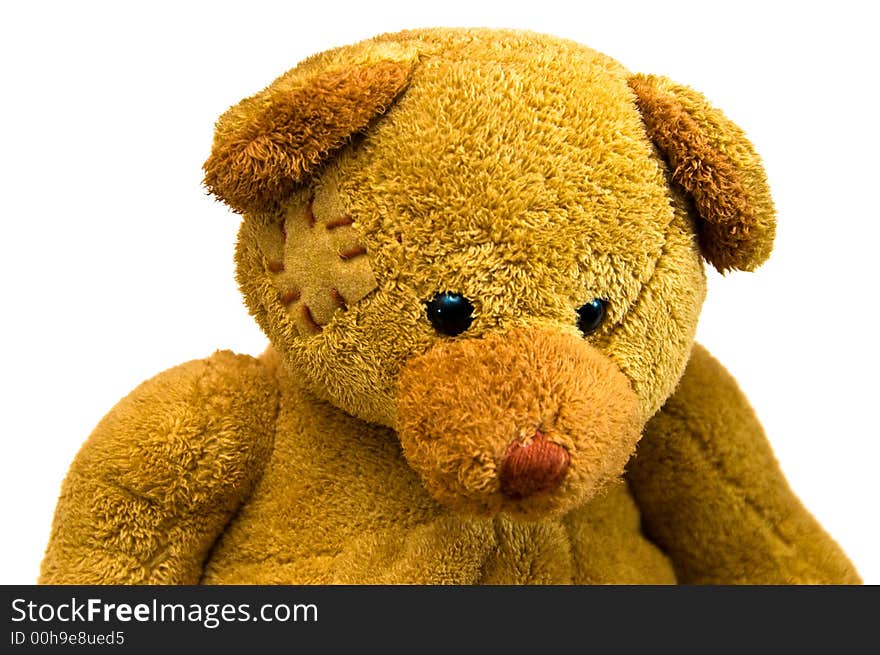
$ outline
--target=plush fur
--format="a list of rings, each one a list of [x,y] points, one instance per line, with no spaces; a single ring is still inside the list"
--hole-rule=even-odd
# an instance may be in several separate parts
[[[444,342],[408,362],[400,379],[398,435],[408,464],[421,474],[430,493],[447,507],[464,512],[491,516],[503,512],[518,518],[539,518],[573,509],[596,494],[602,486],[620,477],[642,431],[638,399],[625,376],[597,350],[583,347],[583,338],[554,331],[518,328],[475,340]],[[536,438],[561,446],[567,458],[552,468],[568,468],[559,493],[538,493],[525,497],[520,493],[504,493],[503,463],[510,460],[508,449],[524,443],[526,452],[537,450]]]
[[[693,200],[699,218],[696,227],[704,257],[722,273],[731,269],[752,270],[769,257],[775,231],[773,205],[760,160],[741,130],[717,110],[711,107],[703,97],[689,89],[657,76],[637,75],[629,79],[649,135],[666,158],[672,170],[672,179],[686,191]]]
[[[237,249],[238,279],[249,308],[273,344],[259,360],[222,353],[159,375],[113,409],[83,447],[64,485],[41,578],[45,582],[384,583],[476,583],[857,582],[852,565],[790,492],[747,402],[723,368],[693,341],[705,287],[702,257],[722,270],[755,268],[770,254],[775,218],[762,166],[742,131],[696,92],[662,78],[632,74],[610,58],[574,43],[532,33],[483,30],[424,30],[388,35],[312,57],[221,117],[205,171],[208,188],[244,216]],[[442,291],[465,295],[474,307],[471,326],[455,338],[436,332],[426,314],[427,302]],[[606,302],[607,319],[594,333],[579,333],[576,309],[595,298]]]

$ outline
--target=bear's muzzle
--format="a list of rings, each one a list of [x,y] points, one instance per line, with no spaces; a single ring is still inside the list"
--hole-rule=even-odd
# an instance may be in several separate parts
[[[500,512],[530,520],[567,511],[589,500],[604,485],[619,476],[634,450],[643,426],[638,399],[630,382],[610,358],[583,339],[569,333],[543,328],[521,328],[478,338],[445,339],[406,363],[399,380],[397,432],[408,464],[419,473],[428,491],[441,503],[462,512],[489,516]]]

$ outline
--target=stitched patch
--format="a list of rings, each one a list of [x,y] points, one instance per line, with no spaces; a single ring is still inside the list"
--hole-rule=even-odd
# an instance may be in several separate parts
[[[282,304],[301,336],[320,332],[337,311],[346,311],[350,304],[358,302],[376,288],[377,283],[370,266],[366,248],[361,245],[351,217],[344,214],[335,199],[335,194],[322,194],[321,198],[294,205],[287,209],[281,222],[266,226],[262,241],[265,271],[276,294],[275,302]]]

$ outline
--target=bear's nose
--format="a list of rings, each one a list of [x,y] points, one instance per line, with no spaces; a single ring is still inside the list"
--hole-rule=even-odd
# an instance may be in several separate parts
[[[566,473],[570,462],[569,454],[565,448],[548,440],[543,433],[536,431],[534,436],[526,442],[516,438],[508,447],[502,459],[499,475],[502,493],[508,498],[516,500],[554,489],[560,484]]]

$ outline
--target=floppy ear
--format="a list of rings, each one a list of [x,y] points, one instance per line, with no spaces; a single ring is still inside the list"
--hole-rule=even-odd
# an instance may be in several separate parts
[[[218,121],[211,154],[204,166],[205,184],[209,191],[239,213],[274,212],[280,202],[334,153],[348,142],[353,134],[366,128],[373,119],[385,112],[409,82],[415,61],[415,56],[405,55],[391,59],[380,57],[358,63],[339,61],[330,64],[310,59],[279,78],[264,90],[228,110]]]
[[[659,76],[637,75],[628,80],[649,136],[672,169],[672,178],[689,196],[698,216],[696,229],[703,257],[722,273],[731,269],[752,270],[765,261],[771,252],[775,230],[775,212],[762,163],[741,129],[694,90]]]

